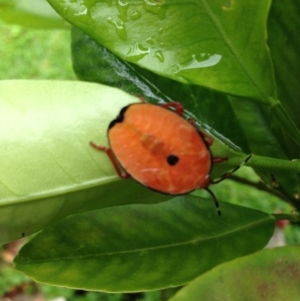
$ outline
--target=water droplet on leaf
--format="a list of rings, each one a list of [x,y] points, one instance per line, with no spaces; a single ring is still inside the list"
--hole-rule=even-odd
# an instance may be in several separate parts
[[[166,18],[166,6],[163,5],[164,1],[162,0],[144,0],[144,4],[143,6],[146,11],[152,13],[150,14],[158,15],[159,19],[162,20]]]
[[[118,0],[117,4],[117,8],[119,12],[118,17],[123,21],[127,21],[127,11],[129,7],[129,6],[128,2],[123,0]]]
[[[131,15],[131,17],[130,15],[131,20],[136,20],[140,18],[141,17],[141,13],[139,11],[135,10]]]
[[[88,11],[86,7],[82,7],[82,9],[75,13],[74,12],[74,16],[77,16],[86,15]]]
[[[156,52],[155,50],[155,56],[160,62],[164,62],[164,56],[161,50],[157,50]]]
[[[122,40],[126,40],[127,38],[127,34],[124,22],[121,20],[114,21],[111,17],[109,17],[106,19],[108,23],[114,26],[118,35]]]
[[[149,45],[154,46],[155,42],[153,38],[151,37],[149,38],[147,38],[146,41]]]
[[[133,61],[137,61],[136,62],[140,60],[151,52],[150,48],[148,47],[143,46],[140,42],[136,42],[133,47],[130,47],[128,52],[127,55],[128,58]]]
[[[190,59],[182,63],[175,65],[179,68],[178,69],[175,73],[177,73],[184,70],[194,69],[211,67],[214,66],[219,63],[222,57],[221,55],[217,54],[202,53],[198,55],[194,54]]]

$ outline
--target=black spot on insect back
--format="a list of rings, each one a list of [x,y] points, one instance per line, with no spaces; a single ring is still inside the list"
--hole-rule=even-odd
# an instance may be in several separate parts
[[[129,106],[125,106],[127,107],[122,108],[119,114],[114,120],[110,122],[108,129],[108,130],[112,128],[116,123],[120,123],[123,122],[124,118],[124,115]]]
[[[176,165],[178,163],[179,159],[176,155],[171,154],[171,155],[168,156],[167,159],[168,164],[172,166]]]

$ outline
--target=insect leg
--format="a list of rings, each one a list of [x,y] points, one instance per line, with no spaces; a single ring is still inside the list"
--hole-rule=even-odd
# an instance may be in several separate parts
[[[171,103],[160,104],[162,107],[167,108],[174,108],[176,113],[181,116],[183,115],[184,108],[182,104],[179,102],[169,102]]]
[[[140,100],[142,103],[147,103],[147,102],[143,96],[141,95],[137,95],[137,96]]]
[[[204,188],[211,196],[214,202],[217,209],[218,215],[221,216],[221,210],[220,210],[218,201],[216,197],[212,191],[207,187],[205,188]]]
[[[216,164],[217,163],[221,163],[228,160],[228,158],[218,157],[214,157],[213,159],[213,163]]]
[[[208,146],[210,147],[213,143],[213,141],[214,141],[212,137],[205,132],[200,129],[197,125],[194,119],[192,118],[187,118],[187,120],[190,124],[194,126],[200,134],[205,140]]]
[[[92,147],[98,150],[103,151],[106,153],[113,165],[116,171],[119,176],[120,177],[126,179],[130,177],[130,176],[127,172],[122,170],[115,157],[111,149],[107,147],[98,145],[91,141],[90,144]]]
[[[249,159],[250,161],[250,159],[252,155],[251,153],[250,155],[248,155],[246,159],[239,165],[231,171],[227,173],[226,172],[223,176],[222,175],[220,179],[213,181],[215,180],[211,180],[210,184],[215,184],[219,183],[228,178],[236,171],[241,167],[246,164]],[[218,163],[223,161],[227,159],[221,158],[214,158],[215,161],[215,159],[217,160],[216,162],[214,161],[214,163]],[[221,159],[222,161],[219,160]]]

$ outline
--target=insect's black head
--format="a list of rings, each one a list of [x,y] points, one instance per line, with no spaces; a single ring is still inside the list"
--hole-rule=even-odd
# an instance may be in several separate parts
[[[117,123],[122,123],[124,119],[124,115],[126,111],[130,105],[127,106],[122,108],[119,114],[115,119],[110,122],[108,129],[109,130]]]

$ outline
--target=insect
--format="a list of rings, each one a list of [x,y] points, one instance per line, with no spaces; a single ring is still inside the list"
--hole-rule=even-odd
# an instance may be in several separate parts
[[[106,152],[120,178],[131,177],[145,186],[165,194],[178,195],[186,194],[198,188],[203,188],[209,192],[218,209],[219,205],[215,196],[208,186],[221,181],[230,176],[238,167],[215,182],[209,177],[213,164],[225,161],[228,158],[213,158],[210,149],[213,139],[205,133],[198,129],[193,121],[186,120],[183,116],[183,106],[178,102],[156,105],[143,102],[131,104],[122,108],[118,116],[108,125],[108,138],[110,147],[102,146],[90,142],[91,147]],[[217,214],[221,215],[219,209]]]

